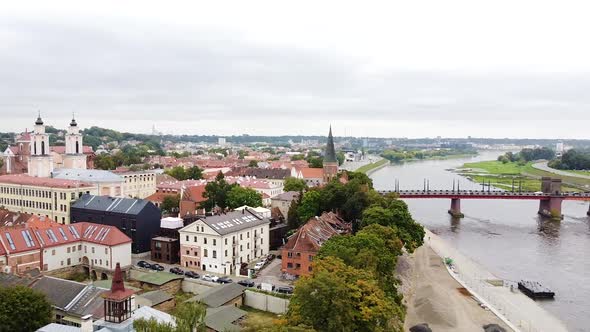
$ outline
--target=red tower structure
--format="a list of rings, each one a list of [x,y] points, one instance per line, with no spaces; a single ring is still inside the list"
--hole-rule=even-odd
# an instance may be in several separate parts
[[[123,275],[119,263],[117,263],[112,281],[111,290],[103,294],[104,302],[104,316],[105,321],[116,323],[122,322],[131,317],[133,309],[132,296],[135,292],[132,290],[125,290]]]

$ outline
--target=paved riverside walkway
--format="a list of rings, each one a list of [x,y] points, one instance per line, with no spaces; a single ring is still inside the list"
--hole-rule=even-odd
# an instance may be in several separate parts
[[[509,287],[499,286],[494,286],[485,280],[498,280],[498,278],[461,253],[440,237],[426,229],[425,241],[441,258],[449,257],[453,260],[454,272],[448,272],[482,302],[487,305],[491,310],[516,331],[533,332],[549,331],[553,332],[568,331],[565,325],[558,319],[549,313],[532,300],[519,291],[512,292]]]
[[[548,166],[548,162],[546,161],[542,161],[544,162],[533,163],[532,166],[533,168],[552,173],[558,175],[564,176],[573,177],[584,179],[589,179],[590,181],[590,176],[581,174],[578,174],[573,172],[569,172],[552,168]]]

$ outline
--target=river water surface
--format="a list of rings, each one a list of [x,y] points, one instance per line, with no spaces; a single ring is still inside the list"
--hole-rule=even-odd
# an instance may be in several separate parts
[[[556,292],[556,300],[539,302],[543,307],[566,323],[570,331],[590,331],[590,257],[590,218],[585,214],[588,210],[588,202],[565,201],[563,207],[564,218],[560,223],[543,220],[537,214],[539,201],[497,200],[461,200],[461,206],[466,218],[458,219],[451,218],[447,211],[450,206],[450,199],[406,199],[414,218],[452,244],[463,253],[479,263],[498,277],[509,280],[529,279],[538,281]],[[422,189],[425,178],[430,180],[430,189],[452,189],[453,180],[460,180],[461,189],[481,189],[481,185],[473,183],[447,170],[461,166],[465,162],[496,159],[502,152],[491,152],[487,151],[475,157],[456,159],[420,161],[382,168],[371,175],[376,189],[394,190],[395,178],[399,180],[400,189]]]

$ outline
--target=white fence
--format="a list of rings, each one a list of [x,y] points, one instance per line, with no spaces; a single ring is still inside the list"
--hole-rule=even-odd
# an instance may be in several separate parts
[[[290,300],[270,295],[249,290],[246,290],[245,293],[244,304],[248,306],[256,309],[274,313],[277,314],[283,314],[287,312]]]

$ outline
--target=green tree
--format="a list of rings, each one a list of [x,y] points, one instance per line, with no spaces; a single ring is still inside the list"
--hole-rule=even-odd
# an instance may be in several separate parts
[[[406,203],[392,196],[386,196],[378,203],[372,205],[363,211],[362,218],[361,227],[365,227],[369,225],[375,224],[395,228],[405,247],[410,253],[423,244],[424,234],[425,236],[424,228],[413,220]]]
[[[301,221],[305,222],[311,218],[318,215],[321,212],[320,209],[322,202],[322,193],[318,190],[310,190],[304,193],[300,203],[297,208],[297,212]]]
[[[96,156],[94,160],[94,167],[97,169],[107,170],[111,170],[116,168],[116,165],[114,160],[113,157],[107,154],[100,154]]]
[[[305,181],[305,180],[292,177],[289,177],[285,179],[284,184],[284,191],[303,191],[308,189],[308,187]]]
[[[169,175],[179,181],[182,181],[187,179],[188,178],[187,173],[185,168],[181,166],[175,166],[175,167],[165,170],[165,174]]]
[[[235,186],[228,192],[227,197],[227,206],[232,209],[242,206],[246,205],[252,207],[257,207],[262,206],[262,197],[259,193],[254,190],[250,188],[246,188]]]
[[[251,160],[248,165],[248,167],[254,168],[258,167],[258,161],[254,160]]]
[[[204,321],[206,313],[206,309],[203,304],[196,302],[182,302],[173,310],[172,314],[175,321],[175,325],[160,322],[153,317],[149,319],[141,318],[134,320],[133,327],[136,331],[141,332],[202,332],[206,331],[206,327]]]
[[[227,207],[227,198],[230,191],[233,187],[237,186],[237,184],[230,184],[226,181],[222,172],[219,172],[216,177],[215,181],[210,182],[206,185],[204,194],[203,195],[207,200],[200,205],[207,210],[210,210],[217,206],[223,210]]]
[[[344,163],[345,159],[345,154],[341,151],[336,154],[336,157],[339,165],[342,165]]]
[[[305,156],[302,154],[295,154],[297,155],[292,155],[290,159],[292,160],[290,161],[294,161],[303,160],[305,159]]]
[[[160,207],[162,211],[171,212],[175,211],[179,209],[180,201],[180,195],[171,195],[164,197],[164,198]]]
[[[321,157],[312,157],[307,160],[310,168],[322,168],[323,166],[323,158]]]
[[[203,178],[203,173],[202,175],[203,170],[197,166],[191,166],[186,172],[186,179],[197,180],[198,180]]]
[[[4,160],[0,159],[0,168],[2,168],[4,164]]]
[[[17,286],[13,287],[0,287],[0,330],[5,331],[34,331],[41,327],[50,323],[52,316],[52,306],[47,300],[44,294],[23,286]]]
[[[403,319],[396,313],[395,306],[378,285],[370,272],[348,266],[338,258],[332,257],[315,260],[313,267],[314,271],[312,275],[298,280],[290,304],[287,319],[291,325],[305,324],[311,326],[316,330],[329,332],[376,331],[402,331]]]
[[[301,203],[303,197],[303,193],[301,190],[296,200],[292,201],[292,202],[289,208],[288,213],[287,219],[288,229],[291,230],[297,229],[300,225],[299,207]]]

